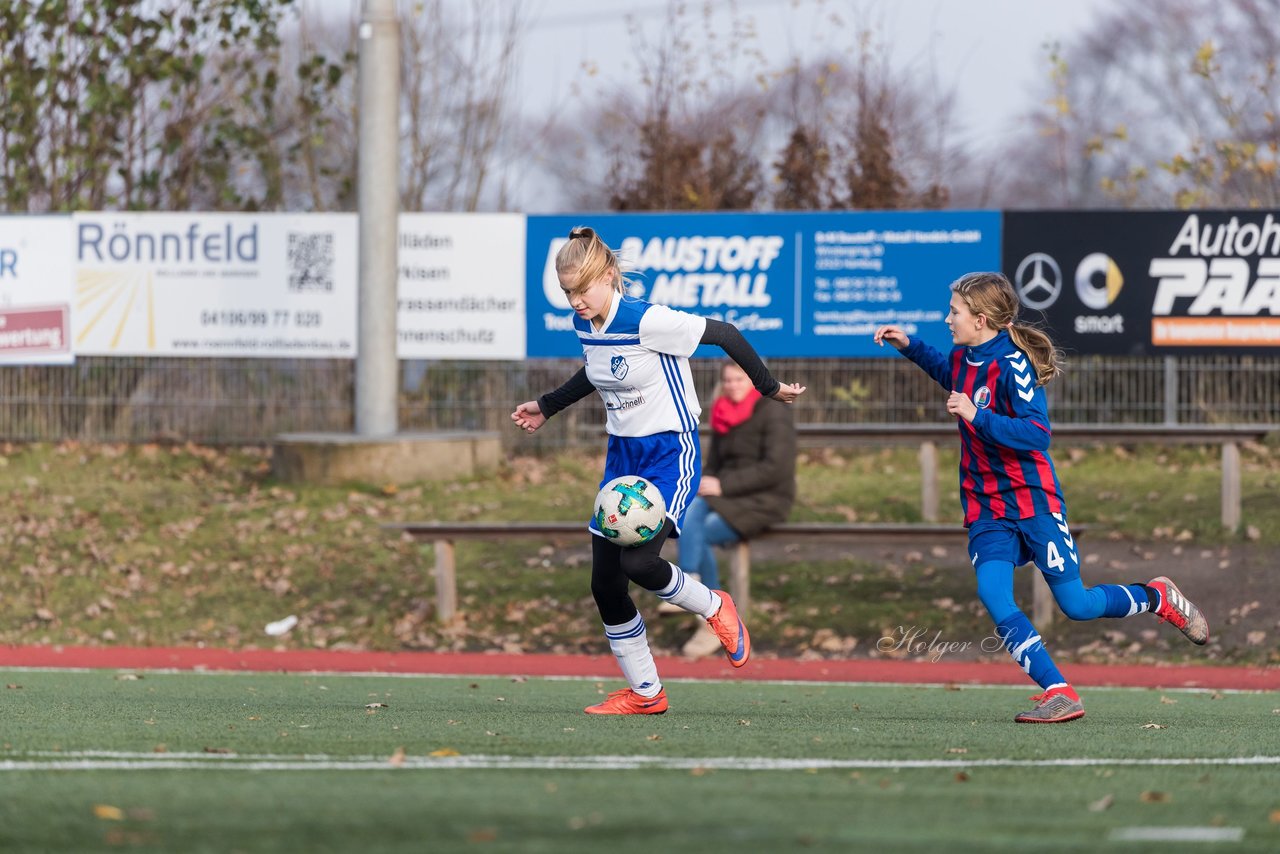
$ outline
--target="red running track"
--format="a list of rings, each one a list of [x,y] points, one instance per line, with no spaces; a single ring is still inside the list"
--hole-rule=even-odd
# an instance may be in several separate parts
[[[367,652],[311,650],[235,650],[204,648],[75,647],[55,646],[0,646],[0,668],[13,667],[207,670],[214,671],[390,673],[408,674],[596,677],[616,681],[622,677],[612,656],[417,652]],[[845,682],[993,684],[1031,685],[1010,661],[966,662],[874,659],[812,660],[753,658],[747,666],[737,671],[722,659],[657,658],[659,672],[667,679],[687,678]],[[1178,665],[1070,664],[1066,668],[1074,685],[1089,686],[1266,690],[1280,690],[1280,667],[1245,667]]]

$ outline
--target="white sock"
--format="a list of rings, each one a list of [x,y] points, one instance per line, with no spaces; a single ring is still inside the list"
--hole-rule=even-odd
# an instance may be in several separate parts
[[[620,625],[605,625],[605,634],[610,646],[629,685],[636,693],[646,697],[656,696],[662,688],[647,638],[647,634],[642,617],[638,613],[632,620]]]
[[[659,597],[686,610],[700,615],[705,618],[713,616],[719,609],[721,601],[719,596],[699,580],[697,576],[686,573],[675,564],[671,564],[672,578],[668,585],[656,593]]]

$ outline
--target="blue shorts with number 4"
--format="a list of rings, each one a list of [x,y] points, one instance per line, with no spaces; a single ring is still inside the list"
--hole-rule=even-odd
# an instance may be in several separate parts
[[[979,520],[969,526],[969,553],[975,568],[991,561],[1007,561],[1017,566],[1033,562],[1051,584],[1080,577],[1079,555],[1064,514],[1057,513],[1018,520],[1009,519]]]

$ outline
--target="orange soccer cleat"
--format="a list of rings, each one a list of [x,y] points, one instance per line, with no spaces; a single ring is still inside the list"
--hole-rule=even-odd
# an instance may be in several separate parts
[[[746,664],[750,654],[750,637],[745,625],[742,621],[732,599],[727,592],[720,590],[715,592],[721,598],[722,604],[719,610],[706,621],[716,634],[725,650],[729,662],[735,667],[741,667]]]
[[[610,693],[602,703],[586,707],[584,713],[596,715],[643,715],[664,714],[668,709],[668,700],[663,688],[653,697],[644,697],[630,688],[625,688]]]

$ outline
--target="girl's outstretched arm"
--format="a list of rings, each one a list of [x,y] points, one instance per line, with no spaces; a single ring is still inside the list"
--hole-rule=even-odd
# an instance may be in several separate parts
[[[795,383],[784,384],[775,379],[756,351],[737,328],[732,324],[707,318],[705,330],[699,343],[719,346],[744,371],[762,396],[771,397],[785,403],[792,403],[807,388]]]
[[[947,391],[952,391],[951,369],[946,356],[919,339],[913,341],[900,327],[889,325],[878,327],[873,336],[874,342],[881,346],[887,341],[891,344],[903,355],[918,365]]]

